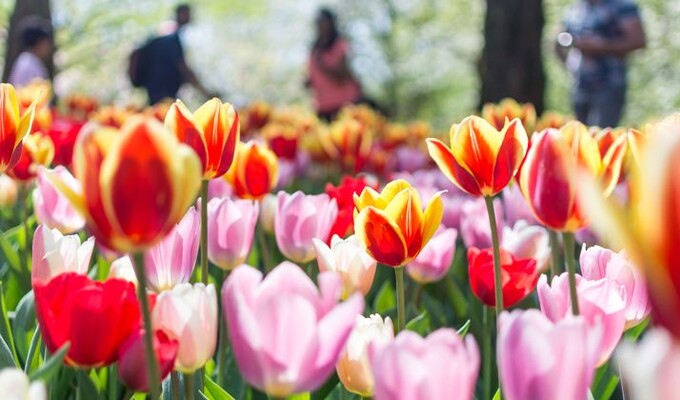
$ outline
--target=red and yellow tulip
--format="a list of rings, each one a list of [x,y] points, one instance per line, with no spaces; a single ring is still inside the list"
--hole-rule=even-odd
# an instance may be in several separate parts
[[[443,215],[443,203],[439,194],[434,195],[423,212],[420,196],[417,191],[405,180],[396,180],[387,184],[380,194],[367,186],[360,195],[354,195],[355,211],[354,227],[357,238],[366,248],[369,254],[380,263],[395,267],[403,266],[415,258],[431,238],[439,226]]]
[[[488,103],[483,106],[481,116],[488,122],[498,130],[503,129],[507,122],[516,118],[520,120],[522,124],[529,134],[533,133],[537,123],[537,116],[535,108],[531,103],[520,104],[515,100],[511,98],[504,98],[499,104]]]
[[[4,172],[14,166],[19,160],[22,150],[22,142],[25,136],[30,132],[33,121],[35,109],[35,101],[24,111],[20,114],[19,101],[15,90],[12,85],[4,83],[0,85],[0,111],[2,114],[2,124],[0,132],[0,173]]]
[[[224,177],[232,186],[236,195],[241,198],[247,199],[260,200],[269,193],[275,187],[278,182],[278,157],[265,145],[252,140],[246,143],[239,143],[233,163],[231,167]]]
[[[428,151],[431,157],[446,176],[455,184],[464,191],[472,195],[480,196],[493,196],[505,188],[517,172],[526,153],[528,140],[526,132],[519,119],[508,121],[502,129],[498,130],[483,119],[475,116],[470,116],[457,125],[453,125],[450,132],[451,147],[447,147],[444,143],[437,139],[431,138],[427,140]]]
[[[615,129],[609,128],[603,129],[592,132],[598,145],[603,162],[611,168],[619,168],[619,180],[623,179],[626,175],[634,166],[639,165],[641,148],[645,145],[647,135],[639,130],[619,128]],[[621,163],[610,164],[607,159],[617,155],[619,151],[624,151],[624,157]],[[608,171],[608,173],[616,173],[616,171]],[[623,150],[618,147],[623,145]]]
[[[203,168],[203,178],[207,180],[223,176],[229,169],[232,164],[236,147],[240,137],[239,118],[233,106],[228,103],[222,103],[218,98],[213,98],[205,103],[192,114],[180,100],[176,101],[167,112],[165,119],[166,126],[176,135],[179,140],[193,148],[200,158]]]
[[[588,222],[578,199],[577,170],[583,170],[602,183],[604,196],[610,195],[618,181],[625,152],[625,136],[617,139],[602,158],[597,142],[589,133],[587,128],[579,122],[570,122],[560,130],[550,129],[538,133],[532,137],[530,147],[520,173],[519,183],[526,200],[533,213],[540,222],[552,229],[559,231],[573,232],[587,226]]]
[[[30,132],[46,132],[50,127],[52,123],[52,112],[49,103],[52,97],[52,90],[50,82],[45,80],[34,80],[29,84],[17,89],[17,95],[19,103],[19,108],[22,113],[27,112],[32,106],[34,109],[34,117]]]
[[[373,132],[363,124],[357,120],[348,117],[336,120],[325,130],[320,131],[319,139],[330,159],[339,163],[345,171],[356,173],[361,171],[369,156],[373,141]]]
[[[188,146],[178,143],[174,136],[153,118],[137,116],[131,119],[118,131],[108,128],[93,127],[82,133],[76,143],[73,162],[74,174],[83,187],[81,193],[75,191],[53,174],[49,176],[56,185],[85,217],[87,225],[99,242],[109,248],[123,252],[141,251],[161,240],[179,221],[195,198],[200,186],[201,176],[200,160]]]
[[[9,175],[20,181],[28,181],[36,177],[39,166],[49,166],[52,162],[55,156],[55,147],[52,139],[48,136],[40,134],[30,134],[24,139],[22,152],[18,162],[12,169],[8,170]]]

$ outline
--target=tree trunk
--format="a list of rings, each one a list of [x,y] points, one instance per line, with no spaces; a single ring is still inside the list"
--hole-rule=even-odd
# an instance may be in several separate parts
[[[21,51],[21,24],[24,19],[29,16],[39,16],[51,22],[50,0],[16,0],[14,10],[11,16],[7,41],[5,61],[2,77],[2,82],[7,82],[12,66]],[[46,63],[51,79],[54,74],[54,68],[53,59],[52,58]]]
[[[544,23],[543,0],[486,0],[487,6],[484,31],[485,44],[479,64],[479,70],[481,81],[480,107],[489,102],[498,102],[504,98],[509,97],[521,102],[533,103],[539,115],[543,112],[545,79],[542,56],[542,35]]]

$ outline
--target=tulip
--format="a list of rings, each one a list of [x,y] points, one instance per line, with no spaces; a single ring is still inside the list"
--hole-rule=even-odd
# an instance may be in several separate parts
[[[184,373],[191,373],[204,366],[212,357],[215,351],[217,340],[218,306],[215,288],[213,284],[205,285],[199,282],[193,285],[185,283],[176,286],[171,290],[163,292],[159,295],[152,314],[153,326],[167,334],[170,339],[177,340],[179,344],[174,369]]]
[[[597,357],[597,348],[599,337],[588,332],[589,328],[583,317],[570,317],[557,321],[551,321],[538,311],[532,309],[527,311],[519,310],[501,313],[499,321],[499,332],[497,341],[499,374],[504,397],[508,400],[582,400],[587,398],[589,387],[593,379]]]
[[[380,194],[369,187],[365,188],[360,195],[354,196],[357,213],[354,223],[356,236],[362,244],[366,247],[369,254],[380,263],[395,267],[403,266],[415,258],[434,234],[440,224],[443,213],[443,205],[440,195],[434,195],[423,212],[419,194],[406,180],[396,180],[387,184]]]
[[[144,339],[143,329],[131,334],[129,338],[121,345],[119,352],[118,371],[118,375],[125,386],[139,392],[149,392],[149,387],[148,374],[146,370],[146,358],[144,350]],[[174,365],[178,347],[178,342],[169,338],[163,331],[156,330],[153,335],[153,343],[154,353],[160,368],[160,373],[159,380],[164,379],[171,371]]]
[[[74,272],[83,275],[87,274],[92,253],[94,246],[94,238],[91,237],[81,244],[80,238],[76,235],[63,236],[57,229],[49,229],[47,226],[39,225],[34,233],[32,247],[32,270],[31,272],[33,284],[39,283],[46,284],[52,279],[60,274],[68,272]]]
[[[620,287],[615,281],[604,279],[596,281],[588,281],[577,275],[576,283],[577,297],[581,316],[585,318],[589,331],[595,331],[595,325],[602,324],[602,336],[599,349],[597,367],[603,365],[608,359],[612,353],[623,333],[626,321],[625,308],[625,302],[621,295]],[[569,289],[567,273],[553,277],[552,286],[548,285],[547,276],[542,275],[539,280],[537,289],[541,310],[551,321],[556,322],[561,320],[571,314]]]
[[[608,175],[614,174],[619,176],[619,183],[632,168],[639,165],[640,157],[640,152],[647,140],[647,135],[644,133],[635,129],[626,129],[620,128],[616,129],[606,128],[594,134],[594,139],[596,140],[603,162],[607,157],[611,157],[620,151],[624,153],[623,162],[611,163],[604,163],[609,167],[605,174]],[[617,149],[620,145],[623,149]],[[614,172],[613,168],[619,169]]]
[[[538,223],[527,203],[518,184],[514,184],[507,187],[502,193],[503,214],[505,217],[505,221],[509,226],[513,226],[519,221],[523,220],[530,224],[536,224]]]
[[[35,79],[27,85],[15,88],[20,112],[25,112],[32,107],[36,108],[32,123],[30,133],[40,132],[44,132],[48,130],[52,122],[52,111],[50,107],[50,102],[52,98],[52,86],[49,80],[42,79]]]
[[[498,130],[484,120],[474,115],[463,120],[460,124],[452,126],[450,134],[451,140],[450,148],[439,140],[431,138],[427,140],[429,154],[444,174],[454,183],[464,191],[475,196],[492,196],[498,193],[507,185],[517,172],[527,150],[527,133],[518,118],[506,123],[502,129]]]
[[[272,107],[267,103],[259,101],[255,101],[249,105],[245,111],[245,117],[242,125],[243,131],[249,133],[260,129],[266,126],[271,117],[272,111]]]
[[[64,273],[55,277],[45,284],[37,282],[33,285],[37,318],[45,345],[50,352],[54,353],[66,343],[71,342],[66,358],[67,363],[85,368],[105,366],[117,361],[119,346],[134,332],[139,330],[141,317],[139,302],[136,297],[134,285],[124,280],[110,279],[104,282],[95,282],[85,275],[74,273]]]
[[[8,400],[48,400],[45,384],[42,380],[38,380],[31,383],[27,375],[19,368],[5,368],[0,371],[0,398]]]
[[[100,243],[113,250],[131,253],[146,249],[163,239],[181,218],[193,201],[200,186],[200,161],[190,148],[177,142],[158,122],[150,118],[139,117],[132,119],[124,125],[120,132],[94,128],[82,133],[77,140],[74,157],[74,169],[76,177],[82,185],[82,193],[75,192],[57,176],[50,174],[50,178],[69,199],[77,210],[85,216],[87,226]]]
[[[484,200],[479,198],[463,201],[461,208],[460,227],[460,231],[463,242],[468,248],[473,247],[484,248],[491,247],[493,242],[492,235],[488,218],[486,205]],[[501,201],[497,199],[493,201],[496,220],[497,232],[502,233],[504,216]]]
[[[382,345],[389,343],[394,339],[394,332],[391,319],[387,316],[384,321],[380,315],[374,313],[368,318],[357,316],[355,326],[336,365],[336,372],[345,389],[366,398],[373,396],[375,383],[368,356],[368,348],[371,344]]]
[[[59,117],[54,120],[47,132],[55,147],[55,154],[53,164],[56,165],[70,166],[72,164],[73,152],[75,143],[78,136],[85,123],[82,121],[76,121]]]
[[[315,254],[312,239],[316,238],[326,241],[337,215],[337,203],[326,194],[314,195],[306,195],[299,190],[292,195],[281,191],[278,195],[278,203],[275,215],[275,234],[278,247],[285,256],[296,262],[305,263],[314,259]]]
[[[282,398],[297,393],[310,392],[320,387],[331,374],[356,321],[356,316],[363,311],[363,300],[360,294],[353,294],[345,303],[337,304],[342,291],[342,283],[334,273],[323,272],[318,275],[319,290],[299,267],[289,262],[283,262],[264,278],[258,270],[248,266],[237,267],[229,276],[223,288],[222,299],[229,335],[237,364],[244,379],[251,385],[273,396]]]
[[[446,276],[452,264],[456,248],[457,231],[452,228],[446,228],[438,231],[423,249],[419,255],[406,266],[406,271],[413,280],[421,284],[431,283],[439,280]]]
[[[226,181],[222,179],[215,179],[208,182],[208,199],[225,197],[232,197],[234,193],[233,194],[233,189],[231,185]]]
[[[513,306],[522,300],[535,289],[538,279],[538,272],[535,259],[517,259],[510,253],[501,248],[501,261],[503,304],[505,308]],[[480,250],[473,247],[468,250],[468,266],[469,280],[472,291],[483,303],[489,306],[495,306],[494,264],[492,248]]]
[[[132,261],[129,256],[123,256],[112,261],[109,270],[108,278],[114,278],[128,281],[132,283],[136,286],[138,283],[134,268]]]
[[[226,198],[216,198],[209,201],[208,206],[208,259],[219,267],[225,270],[230,270],[245,262],[252,246],[259,210],[258,203],[248,200],[233,200]]]
[[[37,185],[33,193],[34,212],[38,221],[50,228],[55,228],[65,234],[73,233],[82,229],[85,225],[85,220],[70,203],[67,197],[62,194],[57,188],[44,170],[39,170],[37,178]],[[51,173],[56,176],[73,191],[77,193],[81,191],[79,183],[64,166],[57,166]]]
[[[505,98],[497,104],[489,103],[485,104],[482,109],[481,116],[488,122],[498,130],[502,130],[507,121],[518,118],[529,134],[533,133],[535,127],[537,123],[537,115],[534,105],[530,103],[520,104],[515,100],[511,98]]]
[[[132,111],[127,110],[113,105],[101,106],[92,116],[90,120],[94,121],[103,126],[118,129],[122,127],[132,116]]]
[[[224,177],[232,186],[235,194],[239,197],[247,199],[258,200],[268,194],[277,185],[279,178],[279,166],[277,157],[267,146],[254,141],[250,141],[246,143],[238,145],[232,166]]]
[[[419,400],[468,400],[473,398],[480,363],[478,347],[471,334],[462,339],[453,329],[442,328],[423,338],[411,331],[404,331],[397,336],[395,340],[383,346],[375,345],[369,347],[369,358],[375,378],[375,400],[396,400],[400,399]]]
[[[342,237],[346,237],[354,232],[353,226],[354,212],[354,194],[360,194],[364,188],[369,187],[376,188],[376,185],[370,183],[365,177],[361,176],[354,178],[346,174],[341,180],[339,185],[336,187],[329,183],[326,185],[325,192],[331,198],[336,200],[338,207],[338,215],[329,235],[329,239],[335,235]]]
[[[654,328],[646,333],[639,343],[635,344],[628,341],[622,342],[617,351],[618,364],[621,371],[622,379],[626,384],[627,388],[626,395],[633,400],[664,400],[676,398],[678,391],[678,385],[677,378],[680,374],[680,344],[666,331],[660,328]]]
[[[560,129],[569,122],[574,120],[573,116],[561,114],[557,112],[551,111],[547,111],[542,114],[540,119],[537,124],[536,131],[539,132],[543,130],[551,128],[556,129]]]
[[[614,167],[621,163],[624,155],[622,142],[611,147],[606,158],[601,158],[597,144],[588,132],[585,126],[578,122],[571,122],[559,130],[549,129],[534,135],[520,174],[519,182],[528,204],[535,216],[541,223],[554,230],[570,232],[574,232],[586,226],[588,222],[577,197],[577,168],[586,171],[591,176],[602,181],[604,189],[603,193],[606,197],[612,192],[619,178],[618,169]]]
[[[517,258],[522,259],[534,259],[537,264],[537,271],[544,272],[547,268],[551,255],[551,250],[549,240],[549,236],[546,230],[540,226],[528,225],[525,221],[519,220],[512,228],[504,227],[502,236],[501,247]]]
[[[321,130],[318,138],[329,157],[340,164],[344,171],[355,174],[362,170],[370,154],[372,146],[374,133],[368,125],[364,124],[352,117],[339,117],[325,130]]]
[[[200,215],[192,206],[186,214],[169,234],[161,241],[145,252],[145,263],[147,286],[153,290],[159,292],[170,289],[180,283],[185,283],[189,281],[194,269],[198,252],[200,233]]]
[[[18,186],[15,180],[4,174],[0,175],[0,207],[7,208],[13,207],[17,203],[18,193]]]
[[[619,284],[625,303],[626,329],[636,326],[646,319],[650,312],[649,298],[644,278],[637,268],[627,257],[625,252],[615,253],[610,250],[597,246],[586,249],[584,244],[580,257],[580,263],[582,275],[585,279],[594,281],[602,279],[612,280]]]
[[[54,144],[50,138],[41,134],[30,134],[24,139],[22,152],[17,163],[7,172],[15,179],[25,182],[34,179],[40,166],[49,166],[54,158],[55,152]]]
[[[239,118],[233,106],[228,103],[222,103],[218,98],[213,98],[205,103],[192,114],[179,99],[170,108],[165,117],[165,124],[176,136],[179,141],[190,146],[200,158],[203,169],[203,178],[208,180],[223,176],[231,167],[240,135]]]
[[[18,97],[13,86],[9,84],[3,83],[0,86],[0,113],[2,113],[2,128],[0,131],[0,173],[12,168],[18,162],[22,152],[22,142],[25,136],[30,132],[32,127],[37,99],[24,111],[20,114]]]
[[[259,215],[259,223],[261,227],[265,232],[270,233],[274,233],[275,218],[278,202],[278,196],[271,194],[269,194],[260,201],[259,206],[260,210]]]
[[[343,283],[343,287],[342,298],[345,299],[356,292],[360,292],[364,297],[370,291],[373,281],[377,264],[375,260],[370,257],[360,245],[356,237],[353,235],[346,239],[341,239],[338,235],[332,238],[330,248],[325,242],[318,239],[313,239],[318,267],[321,272],[330,271],[339,275]]]
[[[267,139],[267,143],[269,147],[276,155],[280,159],[291,160],[295,160],[297,155],[300,130],[296,127],[288,124],[278,123],[271,123],[266,125],[262,131],[263,136]]]

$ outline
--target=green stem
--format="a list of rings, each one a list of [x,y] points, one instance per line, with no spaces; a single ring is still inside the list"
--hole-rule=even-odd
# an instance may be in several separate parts
[[[259,255],[260,255],[261,262],[263,265],[263,273],[268,272],[270,268],[272,268],[271,258],[267,244],[266,232],[261,227],[257,227],[256,230],[257,239],[260,251]]]
[[[575,247],[573,233],[567,232],[562,233],[565,257],[568,275],[570,296],[571,302],[572,314],[576,316],[579,315],[579,308],[576,285],[576,261],[574,249]]]
[[[108,374],[108,399],[118,399],[118,390],[117,383],[118,385],[116,364],[112,364],[109,368]]]
[[[489,307],[482,303],[483,310],[482,311],[482,358],[483,356],[482,365],[482,384],[483,386],[482,399],[490,399],[491,377],[491,329],[494,329],[490,326],[489,319]]]
[[[200,193],[201,201],[201,212],[200,216],[201,220],[200,254],[201,268],[201,282],[207,285],[208,283],[208,251],[207,247],[208,241],[208,228],[207,224],[208,216],[208,182],[210,181],[203,179],[201,185]]]
[[[551,229],[546,229],[548,230],[549,240],[551,251],[551,263],[550,268],[551,276],[558,276],[560,273],[560,244],[558,238],[557,233]]]
[[[22,257],[22,263],[23,271],[26,272],[30,271],[29,259],[29,255],[31,251],[31,245],[28,222],[28,195],[29,191],[27,186],[21,184],[19,191],[19,203],[20,213],[19,213],[22,223],[24,234],[24,244],[21,255]]]
[[[171,375],[172,395],[172,399],[175,400],[180,400],[181,398],[180,390],[179,373],[172,370]]]
[[[495,211],[493,203],[493,197],[489,196],[484,196],[485,201],[489,218],[492,240],[494,260],[494,279],[496,314],[499,315],[503,310],[502,275],[500,256],[500,245],[499,241]]]
[[[184,380],[184,389],[185,397],[183,397],[187,400],[193,400],[195,399],[194,374],[183,374]]]
[[[404,266],[395,268],[396,282],[397,311],[398,326],[397,332],[401,332],[405,327],[405,314],[406,310],[405,305],[404,280]]]
[[[152,332],[152,327],[150,310],[146,293],[146,281],[144,261],[144,252],[137,252],[133,254],[135,272],[137,280],[137,293],[140,303],[143,317],[146,364],[149,377],[150,394],[152,399],[158,399],[160,394],[159,390],[160,388],[159,370],[153,347]]]
[[[225,386],[227,355],[226,349],[229,343],[226,322],[223,308],[220,301],[219,326],[219,335],[218,348],[217,367],[218,374],[216,383],[221,387]],[[222,271],[221,278],[219,283],[222,287],[228,273],[228,271]]]

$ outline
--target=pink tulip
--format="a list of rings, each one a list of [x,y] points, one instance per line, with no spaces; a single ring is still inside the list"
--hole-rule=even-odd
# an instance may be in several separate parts
[[[443,278],[448,272],[451,266],[455,253],[456,247],[457,231],[451,227],[444,229],[440,229],[426,245],[418,256],[406,266],[406,271],[412,279],[419,283],[424,284],[437,281]]]
[[[538,223],[527,203],[518,184],[507,186],[502,192],[503,208],[507,225],[514,225],[519,221],[525,221],[529,224],[534,225]]]
[[[466,247],[488,248],[492,246],[492,241],[489,220],[484,199],[478,198],[473,200],[468,200],[463,203],[462,210],[460,234]],[[503,217],[502,207],[499,200],[494,200],[494,206],[496,217],[498,232],[502,237]]]
[[[248,200],[234,200],[227,198],[213,198],[208,203],[208,256],[211,262],[225,270],[230,270],[245,262],[251,249],[259,211],[258,203]]]
[[[615,281],[605,279],[597,281],[587,281],[577,274],[576,278],[578,303],[581,315],[585,318],[589,331],[596,331],[596,325],[602,324],[602,336],[598,360],[598,367],[608,360],[616,346],[624,330],[626,321],[625,310],[625,302],[621,295],[621,289]],[[557,322],[571,314],[570,298],[567,272],[553,278],[552,286],[548,285],[547,276],[543,275],[539,278],[537,289],[541,310],[552,322]]]
[[[223,179],[211,179],[208,184],[208,199],[230,197],[233,195],[233,189],[231,185],[227,181]]]
[[[215,288],[213,284],[206,285],[199,283],[193,284],[184,283],[176,286],[170,290],[163,292],[158,296],[157,301],[152,313],[152,322],[155,329],[160,329],[170,338],[178,341],[179,345],[175,362],[175,370],[185,373],[190,373],[204,366],[212,357],[215,351],[217,340],[218,306]]]
[[[575,238],[577,242],[588,245],[594,245],[600,242],[598,237],[595,232],[588,227],[575,231]]]
[[[626,329],[636,326],[648,317],[651,309],[645,281],[643,276],[627,257],[624,252],[616,253],[610,250],[597,246],[585,249],[585,244],[579,258],[583,277],[588,280],[610,279],[618,283],[621,288],[625,301]]]
[[[80,239],[77,234],[64,236],[56,229],[50,229],[43,225],[39,225],[34,234],[32,246],[32,270],[31,274],[33,283],[41,283],[45,284],[58,275],[67,272],[73,272],[81,274],[87,274],[91,257],[95,242],[93,237],[91,237],[81,244]]]
[[[325,194],[315,195],[306,195],[299,190],[292,195],[284,192],[278,192],[278,203],[275,216],[275,234],[278,247],[285,256],[291,260],[301,263],[306,263],[314,259],[315,254],[312,239],[315,238],[326,241],[337,216],[338,209],[336,201]]]
[[[589,334],[587,324],[583,317],[567,317],[556,322],[552,322],[537,310],[518,310],[511,312],[503,312],[499,319],[499,332],[497,340],[497,353],[499,373],[505,399],[510,400],[586,400],[589,387],[592,382],[598,355],[599,330],[597,335]]]
[[[232,271],[223,288],[223,303],[229,335],[237,364],[244,378],[249,384],[274,396],[282,398],[297,393],[313,391],[322,385],[331,374],[355,323],[356,315],[363,311],[363,299],[360,294],[353,294],[345,303],[337,304],[342,292],[342,283],[335,273],[323,272],[318,275],[319,290],[299,267],[289,262],[283,262],[264,278],[258,270],[248,266],[240,266]]]
[[[540,272],[545,271],[550,260],[551,252],[548,233],[545,228],[535,225],[529,225],[525,220],[520,220],[511,228],[507,226],[503,228],[501,247],[511,253],[517,258],[522,259],[530,258],[536,260],[537,264],[537,268]]]
[[[295,160],[287,160],[279,157],[278,162],[278,168],[279,178],[277,183],[276,188],[281,189],[285,188],[295,179],[297,171],[297,166]]]
[[[45,169],[41,168],[38,173],[36,189],[33,192],[34,209],[37,221],[51,228],[55,228],[65,234],[73,233],[82,229],[85,224],[85,219],[74,208],[66,197],[53,184],[49,177],[44,173]],[[55,174],[58,178],[76,192],[80,192],[80,184],[64,166],[57,166],[51,173]]]
[[[680,374],[680,343],[666,331],[660,328],[655,328],[647,332],[638,344],[626,341],[621,344],[617,352],[618,363],[622,376],[622,380],[630,390],[627,394],[631,400],[663,400],[676,399],[680,389],[677,378]]]
[[[148,250],[145,254],[145,267],[148,287],[157,292],[169,289],[178,284],[188,282],[191,276],[196,263],[200,239],[200,215],[195,208],[191,207],[185,215],[171,232],[160,242]]]
[[[465,400],[472,399],[480,363],[478,347],[472,336],[468,335],[463,340],[453,329],[442,328],[423,338],[413,332],[406,330],[401,332],[394,341],[386,345],[370,345],[369,350],[369,357],[375,378],[375,400]]]
[[[318,265],[320,272],[329,271],[336,273],[341,279],[343,283],[343,289],[342,298],[345,299],[357,291],[365,296],[370,291],[374,277],[377,263],[366,251],[359,243],[357,238],[353,235],[344,240],[335,234],[331,241],[331,247],[321,240],[314,238],[313,241]]]

